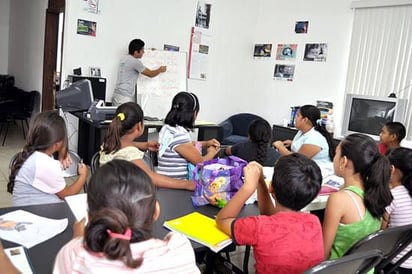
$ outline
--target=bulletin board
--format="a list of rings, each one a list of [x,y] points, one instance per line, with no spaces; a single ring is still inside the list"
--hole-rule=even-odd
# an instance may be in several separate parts
[[[184,52],[171,51],[153,50],[146,50],[141,60],[148,69],[156,69],[160,66],[164,65],[167,66],[167,71],[158,75],[158,76],[151,78],[144,75],[140,74],[137,81],[137,102],[142,106],[145,116],[157,117],[163,120],[170,108],[172,100],[175,94],[181,91],[187,91],[187,54]]]

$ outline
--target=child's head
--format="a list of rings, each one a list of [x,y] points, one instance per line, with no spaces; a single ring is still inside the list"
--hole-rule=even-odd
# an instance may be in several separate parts
[[[266,120],[262,119],[257,119],[253,121],[252,121],[250,125],[249,126],[248,133],[249,137],[252,142],[257,144],[258,148],[257,155],[255,161],[259,162],[257,163],[263,164],[264,160],[265,160],[268,147],[268,145],[270,142],[272,138],[272,130],[270,125]]]
[[[321,114],[319,109],[315,106],[311,105],[303,105],[305,106],[301,106],[298,111],[299,112],[301,117],[303,118],[307,118],[308,120],[311,124],[314,127],[320,123]]]
[[[345,168],[351,166],[354,174],[359,173],[364,187],[364,191],[365,195],[364,199],[365,205],[372,215],[376,218],[380,218],[383,214],[387,205],[391,202],[392,198],[389,188],[390,171],[390,167],[388,159],[379,153],[378,147],[375,141],[370,137],[366,135],[356,133],[347,136],[341,141],[336,150],[336,155],[334,159],[334,167],[335,173],[339,176],[344,176],[344,172]]]
[[[8,188],[8,192],[12,193],[14,186],[14,180],[20,168],[28,157],[35,151],[44,151],[48,150],[52,153],[59,151],[64,147],[67,147],[67,132],[64,119],[60,117],[57,111],[45,111],[37,114],[31,121],[26,143],[14,162],[9,179]]]
[[[178,125],[187,128],[193,128],[194,123],[196,116],[200,109],[199,101],[197,97],[194,93],[184,92],[180,92],[173,97],[171,108],[167,115],[165,119],[165,123],[172,126],[176,126]]]
[[[412,149],[400,147],[391,150],[387,152],[387,157],[390,163],[393,167],[399,171],[398,174],[400,182],[403,185],[408,189],[410,196],[412,196]]]
[[[152,237],[152,224],[157,217],[159,212],[154,185],[148,175],[141,169],[131,162],[123,160],[113,160],[108,163],[100,167],[92,177],[89,184],[87,199],[89,210],[89,221],[86,227],[84,240],[86,248],[91,251],[98,253],[102,252],[108,258],[114,260],[122,260],[128,267],[135,268],[139,266],[142,262],[142,258],[133,259],[130,248],[130,243],[138,242],[146,240]],[[124,235],[127,239],[122,239]]]
[[[380,142],[385,145],[392,145],[399,146],[401,141],[405,138],[406,134],[406,130],[403,124],[399,122],[389,122],[384,125],[379,135],[380,137]]]
[[[116,110],[115,115],[110,124],[106,135],[104,140],[103,149],[106,153],[110,153],[119,150],[121,147],[120,138],[125,135],[135,130],[140,122],[141,130],[145,129],[144,128],[143,121],[143,112],[140,106],[133,102],[128,102],[119,106]]]
[[[299,211],[311,202],[318,194],[320,190],[322,181],[322,176],[320,168],[314,161],[299,153],[294,153],[289,155],[280,157],[275,164],[274,168],[274,172],[272,180],[272,186],[276,202],[292,210]]]

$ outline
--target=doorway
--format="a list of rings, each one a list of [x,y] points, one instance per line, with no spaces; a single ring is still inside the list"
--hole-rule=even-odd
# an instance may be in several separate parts
[[[63,48],[62,44],[62,40],[64,29],[64,22],[65,0],[49,0],[46,12],[45,37],[44,50],[43,75],[42,90],[42,111],[52,110],[55,109],[55,92],[60,89],[61,77],[60,70],[61,72],[61,61]]]

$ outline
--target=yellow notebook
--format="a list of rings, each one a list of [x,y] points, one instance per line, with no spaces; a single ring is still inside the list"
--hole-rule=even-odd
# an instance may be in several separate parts
[[[194,212],[178,218],[167,221],[163,224],[165,227],[173,231],[179,232],[185,235],[190,239],[208,247],[215,252],[218,252],[225,247],[232,243],[232,241],[230,237],[218,229],[215,220],[197,212]]]

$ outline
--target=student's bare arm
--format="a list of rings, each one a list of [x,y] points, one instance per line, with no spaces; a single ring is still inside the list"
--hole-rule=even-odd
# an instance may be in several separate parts
[[[216,221],[218,228],[227,234],[231,236],[231,226],[233,221],[235,220],[246,201],[254,192],[257,186],[259,178],[262,172],[262,168],[259,164],[255,162],[250,162],[244,169],[245,178],[244,181],[245,181],[243,185],[230,201],[221,209],[216,217]]]
[[[88,173],[88,169],[86,165],[82,163],[80,163],[78,169],[79,176],[78,178],[74,183],[69,186],[67,186],[62,190],[56,194],[60,199],[64,199],[67,196],[78,194],[83,187],[86,182]]]
[[[341,219],[343,215],[342,202],[342,193],[337,192],[330,195],[328,199],[327,204],[325,210],[323,225],[323,235],[324,245],[325,259],[329,258],[330,251],[336,236],[337,230]]]
[[[175,150],[184,158],[191,163],[195,165],[204,161],[207,160],[213,159],[216,154],[217,154],[218,150],[218,148],[211,146],[207,148],[207,153],[203,157],[193,144],[192,142],[187,142],[189,143],[182,144],[176,147]]]

